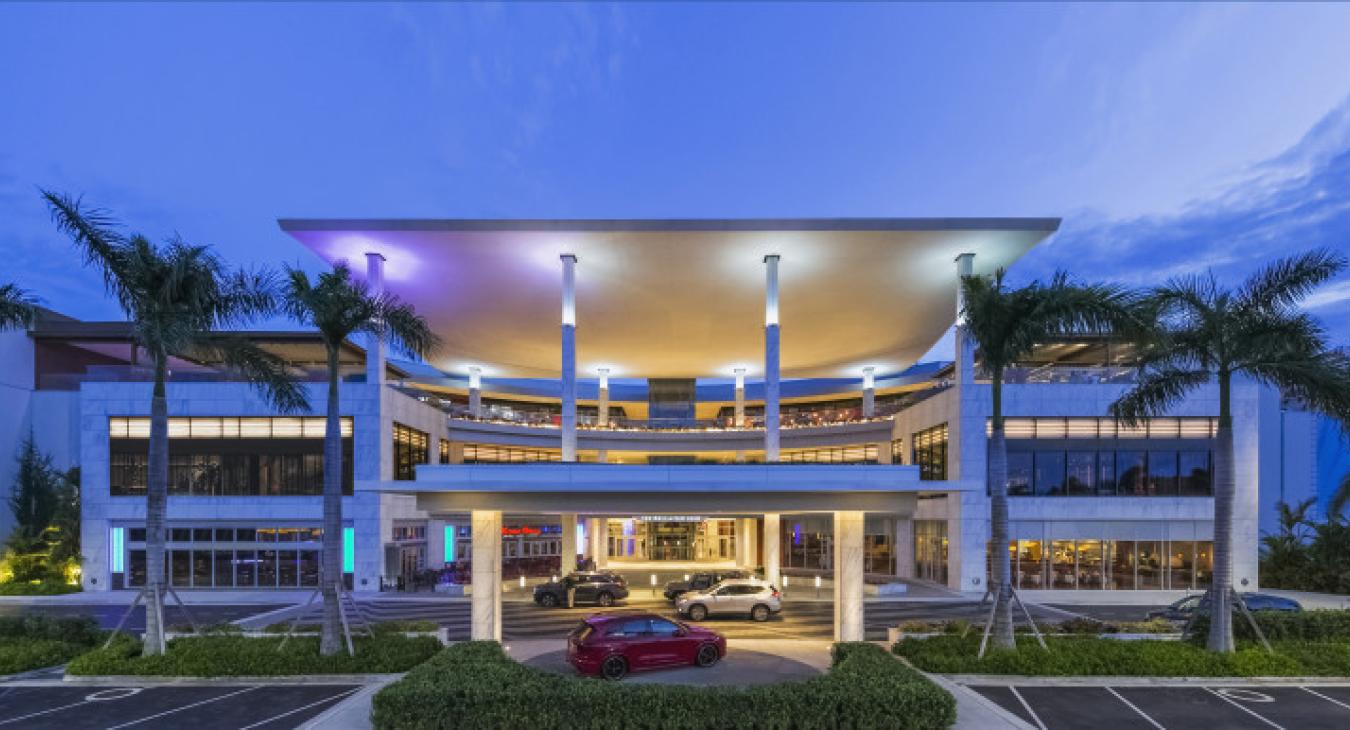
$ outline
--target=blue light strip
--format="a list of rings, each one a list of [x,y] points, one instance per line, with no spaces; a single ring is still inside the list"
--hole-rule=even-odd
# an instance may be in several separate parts
[[[343,529],[343,573],[354,573],[354,528],[347,527]]]
[[[124,573],[124,548],[125,530],[121,527],[113,527],[111,531],[111,573]]]
[[[444,563],[451,563],[455,562],[455,551],[456,529],[454,525],[447,524],[444,528]]]

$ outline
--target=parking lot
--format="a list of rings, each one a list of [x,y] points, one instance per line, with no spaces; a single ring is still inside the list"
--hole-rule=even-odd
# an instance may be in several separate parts
[[[1350,685],[1130,685],[1072,686],[1037,683],[1033,685],[971,685],[972,690],[1039,730],[1151,730],[1201,727],[1240,730],[1342,730],[1350,726]]]
[[[105,688],[92,686],[0,686],[0,728],[58,728],[62,730],[130,728],[173,728],[254,730],[292,728],[314,718],[362,688],[352,685],[247,685],[214,684],[205,686],[178,686]]]

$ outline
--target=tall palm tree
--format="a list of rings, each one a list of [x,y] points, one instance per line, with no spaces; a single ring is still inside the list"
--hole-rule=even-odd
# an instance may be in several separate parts
[[[286,413],[309,408],[303,389],[291,378],[285,362],[238,335],[224,334],[221,330],[238,327],[276,310],[275,283],[271,275],[229,270],[206,246],[190,245],[176,236],[159,246],[140,234],[124,234],[115,220],[103,210],[83,207],[79,199],[43,190],[43,194],[57,228],[71,237],[87,264],[100,269],[107,291],[115,298],[129,320],[134,344],[144,351],[154,370],[148,455],[146,524],[147,542],[146,656],[165,651],[163,593],[168,471],[168,417],[165,385],[171,356],[184,356],[220,362],[254,385],[275,408]]]
[[[965,332],[973,340],[979,359],[991,382],[991,434],[988,447],[988,474],[991,503],[992,574],[990,592],[994,600],[991,640],[996,648],[1015,648],[1012,613],[1012,592],[1007,491],[1007,456],[1002,401],[1005,372],[1031,353],[1036,345],[1058,335],[1089,334],[1126,331],[1133,326],[1132,297],[1125,289],[1107,284],[1075,284],[1063,272],[1056,273],[1048,283],[1034,282],[1022,288],[1008,288],[1002,269],[994,275],[965,277],[962,282]]]
[[[339,353],[344,340],[358,332],[385,339],[396,347],[424,356],[438,346],[438,340],[425,320],[409,305],[390,294],[372,294],[364,283],[352,280],[348,266],[340,262],[332,271],[321,273],[313,283],[304,271],[288,268],[282,308],[295,320],[318,330],[326,348],[328,377],[323,478],[323,518],[321,580],[323,607],[320,652],[324,655],[336,654],[340,649],[341,632],[338,602],[342,577],[342,458],[339,397]]]
[[[1337,488],[1330,497],[1326,511],[1328,519],[1334,519],[1342,516],[1347,506],[1350,506],[1350,472],[1342,476]]]
[[[1145,298],[1144,311],[1156,327],[1141,342],[1141,371],[1138,383],[1111,406],[1112,414],[1127,425],[1166,411],[1189,392],[1217,381],[1219,399],[1214,467],[1214,566],[1210,595],[1213,610],[1207,647],[1214,652],[1236,651],[1232,625],[1233,565],[1232,549],[1235,488],[1231,395],[1234,378],[1245,377],[1299,399],[1313,409],[1350,424],[1350,358],[1328,349],[1322,328],[1313,318],[1298,309],[1299,301],[1346,266],[1345,258],[1329,251],[1318,250],[1276,261],[1253,274],[1236,290],[1221,288],[1212,275],[1181,277],[1152,290]]]
[[[37,308],[36,301],[29,293],[13,284],[0,285],[0,330],[25,328],[31,325],[36,316]]]

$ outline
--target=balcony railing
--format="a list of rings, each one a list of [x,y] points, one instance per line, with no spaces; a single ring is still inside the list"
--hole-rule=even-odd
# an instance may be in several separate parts
[[[696,432],[749,431],[764,429],[764,421],[761,415],[747,415],[743,426],[737,427],[732,419],[634,419],[612,416],[605,424],[599,424],[594,414],[578,414],[578,429],[601,431],[637,431]],[[485,405],[478,416],[473,415],[465,405],[441,401],[437,405],[452,418],[487,423],[528,426],[542,428],[559,428],[561,417],[558,413]],[[779,426],[784,429],[803,428],[888,421],[889,415],[864,419],[854,413],[839,411],[827,414],[803,412],[782,414]]]
[[[79,390],[82,383],[154,382],[154,369],[148,367],[120,365],[90,365],[81,373],[42,373],[37,376],[38,390]],[[214,383],[245,382],[244,376],[229,370],[195,369],[190,370],[170,369],[166,375],[166,381],[176,383]],[[293,370],[292,375],[298,380],[304,382],[324,382],[327,378],[326,371],[319,369]],[[349,375],[344,381],[353,380]]]
[[[1004,384],[1131,384],[1137,381],[1137,368],[1126,366],[1087,366],[1042,365],[1038,366],[1020,366],[1004,369]],[[976,374],[977,380],[987,382],[990,378],[988,371],[981,369]]]

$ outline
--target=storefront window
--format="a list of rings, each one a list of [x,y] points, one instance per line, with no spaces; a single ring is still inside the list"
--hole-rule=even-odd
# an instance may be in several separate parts
[[[1111,577],[1110,587],[1119,590],[1131,590],[1135,588],[1135,543],[1131,541],[1111,541],[1110,546],[1110,561],[1109,566]]]
[[[415,465],[428,463],[429,435],[425,432],[411,428],[400,423],[394,422],[393,430],[394,480],[413,480],[415,476]]]
[[[1077,496],[1085,496],[1094,494],[1096,490],[1097,467],[1095,451],[1069,451],[1067,457],[1067,494]]]
[[[1163,588],[1163,571],[1164,565],[1160,542],[1154,541],[1137,542],[1137,578],[1136,587],[1140,590],[1155,590]]]
[[[1144,496],[1148,495],[1147,486],[1147,473],[1145,457],[1145,452],[1139,451],[1116,451],[1117,485],[1118,494],[1122,496]]]
[[[1025,496],[1031,494],[1032,476],[1032,454],[1028,452],[1014,452],[1010,451],[1007,455],[1007,493],[1011,496]]]
[[[1176,541],[1170,543],[1168,553],[1169,581],[1171,590],[1189,590],[1194,588],[1195,543],[1186,541]]]
[[[1077,587],[1081,589],[1101,589],[1105,586],[1103,541],[1098,540],[1078,540],[1076,544],[1077,558]]]
[[[1150,451],[1148,457],[1148,495],[1153,496],[1174,496],[1178,494],[1177,477],[1177,451]]]
[[[1035,481],[1034,488],[1036,496],[1055,496],[1064,494],[1065,488],[1065,453],[1058,451],[1042,451],[1035,453]]]
[[[1051,587],[1057,589],[1072,589],[1077,587],[1076,554],[1074,540],[1055,540],[1052,544],[1052,582]]]
[[[1017,559],[1015,569],[1019,578],[1018,584],[1021,588],[1034,590],[1046,588],[1048,583],[1048,557],[1042,548],[1042,542],[1037,540],[1019,540],[1017,544]]]
[[[1212,496],[1210,457],[1209,451],[1180,451],[1179,456],[1179,487],[1181,496]]]

